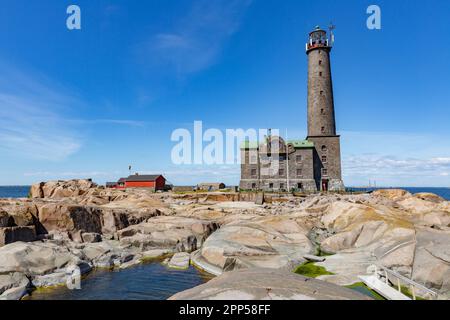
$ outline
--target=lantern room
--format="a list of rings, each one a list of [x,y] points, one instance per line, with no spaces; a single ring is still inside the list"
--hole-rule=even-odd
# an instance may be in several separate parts
[[[308,52],[314,49],[319,48],[331,48],[331,47],[327,34],[327,32],[323,30],[318,26],[317,26],[314,31],[312,31],[309,35],[309,40],[307,44],[306,45],[306,51]]]

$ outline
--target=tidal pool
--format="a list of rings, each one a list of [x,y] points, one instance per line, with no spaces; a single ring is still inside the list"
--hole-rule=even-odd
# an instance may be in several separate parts
[[[81,284],[81,290],[70,290],[64,286],[50,289],[42,289],[34,291],[29,298],[31,300],[164,300],[177,293],[200,285],[209,281],[213,276],[202,272],[192,267],[187,270],[180,271],[176,270],[171,270],[159,263],[149,263],[140,265],[132,268],[119,271],[96,271],[84,278]]]

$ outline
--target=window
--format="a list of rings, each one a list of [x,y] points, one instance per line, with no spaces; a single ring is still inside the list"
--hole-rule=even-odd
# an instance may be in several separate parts
[[[325,127],[322,127],[321,129],[321,133],[325,133]]]
[[[280,189],[284,189],[285,188],[283,183],[280,183]]]
[[[322,77],[322,72],[319,72],[319,76]]]
[[[321,109],[321,115],[324,115],[325,114],[325,110],[323,109]]]
[[[297,187],[299,190],[303,190],[303,183],[299,183],[298,182]]]
[[[321,97],[322,95],[323,97],[324,92],[322,89],[320,92]]]
[[[325,155],[321,157],[322,161],[322,163],[327,163],[327,155],[326,157]]]
[[[256,183],[253,183],[252,185],[252,189],[256,189]]]
[[[274,188],[274,184],[272,183],[269,184],[269,189],[273,189]]]
[[[284,169],[280,169],[279,172],[279,176],[284,176],[285,172]]]
[[[302,169],[297,169],[297,177],[301,177],[302,175]]]
[[[325,168],[323,168],[322,171],[322,176],[328,176],[328,170]]]
[[[257,170],[255,169],[251,169],[251,176],[256,176],[257,174]]]
[[[321,148],[322,152],[327,152],[328,150],[327,146],[323,145]]]
[[[265,165],[270,164],[271,160],[270,158],[266,157],[262,157],[260,158],[261,164]]]
[[[319,65],[322,65],[322,60],[319,60]]]
[[[302,155],[297,155],[296,158],[296,162],[298,163],[302,162]]]

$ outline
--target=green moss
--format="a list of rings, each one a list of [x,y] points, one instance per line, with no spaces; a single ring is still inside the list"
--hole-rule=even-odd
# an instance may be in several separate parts
[[[359,282],[345,287],[356,291],[372,298],[376,300],[386,300],[386,299],[375,291],[366,286],[363,282]]]
[[[161,263],[165,260],[170,258],[174,255],[172,254],[166,254],[162,255],[153,257],[144,257],[140,259],[140,262],[143,264],[157,263]]]
[[[405,286],[401,286],[401,292],[405,295],[412,299],[413,299],[413,296],[411,291],[410,288],[409,288]],[[423,298],[416,295],[416,300],[427,300]]]
[[[324,275],[334,275],[334,274],[328,271],[323,267],[319,266],[316,266],[315,263],[311,262],[307,262],[299,266],[295,271],[295,273],[308,277],[313,278]]]
[[[359,282],[349,286],[345,286],[348,288],[354,290],[371,297],[375,299],[376,300],[386,300],[385,298],[376,292],[376,291],[372,290],[363,283]],[[413,299],[412,294],[409,288],[404,286],[401,286],[401,292],[405,295],[412,299]],[[426,299],[416,296],[416,300],[426,300]]]
[[[323,249],[319,246],[317,246],[316,251],[316,256],[321,257],[331,256],[335,254],[334,253],[330,253],[322,250]]]

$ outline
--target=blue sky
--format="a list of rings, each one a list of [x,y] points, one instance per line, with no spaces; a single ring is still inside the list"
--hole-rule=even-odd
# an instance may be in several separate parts
[[[450,21],[450,2],[446,0],[417,1],[405,0],[388,1],[208,0],[71,0],[1,0],[0,8],[0,185],[18,185],[53,179],[90,177],[101,183],[126,175],[130,163],[135,171],[165,174],[172,183],[185,184],[220,180],[232,185],[239,182],[239,166],[177,166],[171,163],[171,151],[175,144],[169,139],[176,128],[191,129],[195,120],[202,120],[205,128],[277,128],[295,138],[306,137],[306,56],[304,50],[308,32],[316,25],[327,26],[331,20],[337,27],[332,62],[338,130],[341,135],[344,176],[347,185],[365,185],[371,180],[385,186],[450,186]],[[66,8],[71,4],[79,5],[82,13],[82,30],[69,31],[66,27]],[[368,30],[366,8],[373,3],[382,9],[382,30]]]

